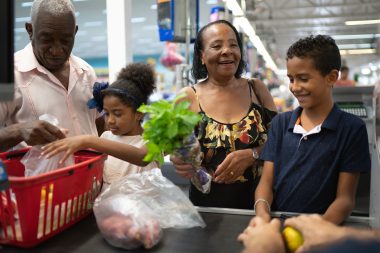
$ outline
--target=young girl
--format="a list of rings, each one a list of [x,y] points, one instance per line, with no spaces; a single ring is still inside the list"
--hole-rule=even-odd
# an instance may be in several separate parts
[[[129,65],[121,70],[116,81],[110,86],[104,85],[94,92],[93,105],[104,111],[108,131],[106,131],[99,137],[88,135],[84,135],[67,138],[53,142],[43,147],[43,153],[48,158],[60,152],[64,152],[64,156],[60,162],[62,162],[71,154],[81,149],[87,148],[91,148],[110,155],[105,163],[103,176],[104,182],[107,185],[129,174],[137,173],[159,167],[153,162],[148,164],[142,161],[147,151],[142,137],[143,129],[141,125],[144,115],[136,110],[140,105],[147,104],[148,99],[155,87],[155,82],[154,73],[152,69],[149,65],[141,63],[135,63]]]

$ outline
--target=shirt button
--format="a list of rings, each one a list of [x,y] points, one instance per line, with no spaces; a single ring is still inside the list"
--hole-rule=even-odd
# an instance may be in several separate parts
[[[304,138],[304,140],[307,140],[308,139],[306,135]]]

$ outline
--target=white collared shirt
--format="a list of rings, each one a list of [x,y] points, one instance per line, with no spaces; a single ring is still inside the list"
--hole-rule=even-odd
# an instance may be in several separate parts
[[[30,42],[25,48],[15,53],[14,59],[15,69],[15,93],[13,101],[5,102],[0,102],[0,122],[8,125],[37,120],[42,114],[49,114],[53,115],[58,119],[60,127],[65,128],[69,130],[69,136],[88,134],[97,135],[97,131],[95,123],[98,113],[94,108],[90,110],[87,106],[87,102],[92,96],[92,88],[96,80],[96,76],[93,68],[81,59],[73,55],[69,57],[70,67],[70,72],[68,88],[67,90],[53,74],[41,65],[40,65],[35,56]]]

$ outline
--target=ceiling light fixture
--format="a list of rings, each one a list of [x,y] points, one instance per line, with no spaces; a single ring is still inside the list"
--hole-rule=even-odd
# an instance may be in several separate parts
[[[353,55],[370,54],[374,54],[376,53],[376,49],[352,49],[350,50],[340,50],[340,54],[343,55]]]
[[[336,40],[342,40],[359,39],[367,39],[380,38],[380,34],[353,34],[351,35],[333,35],[332,38]]]
[[[338,44],[338,48],[342,50],[345,49],[369,49],[373,48],[373,45],[370,43],[356,43],[354,44]]]
[[[144,17],[133,17],[135,18],[131,18],[131,22],[134,23],[142,23],[146,21],[146,18]]]
[[[21,2],[21,7],[31,7],[33,4],[33,2],[23,2],[22,4]]]
[[[362,20],[350,21],[346,21],[345,24],[348,25],[365,25],[376,24],[380,24],[380,19],[375,19],[377,20]]]
[[[262,42],[261,40],[256,34],[254,29],[246,17],[244,17],[244,13],[239,5],[236,0],[224,0],[226,3],[226,7],[231,10],[234,16],[235,16],[234,23],[235,26],[239,26],[248,37],[253,44],[259,54],[262,55],[267,66],[277,73],[278,69],[272,58],[269,54]]]

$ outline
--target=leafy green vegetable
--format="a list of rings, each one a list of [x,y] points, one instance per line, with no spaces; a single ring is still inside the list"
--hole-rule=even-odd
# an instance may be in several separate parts
[[[194,112],[188,109],[190,105],[190,103],[186,101],[177,102],[177,101],[185,96],[181,95],[171,102],[164,100],[157,101],[149,105],[141,105],[138,111],[149,114],[149,118],[143,126],[144,130],[143,137],[147,142],[147,146],[148,152],[143,161],[151,162],[150,161],[156,160],[163,164],[163,153],[172,154],[174,150],[180,148],[183,144],[183,139],[191,134],[195,126],[200,121],[201,116]]]

